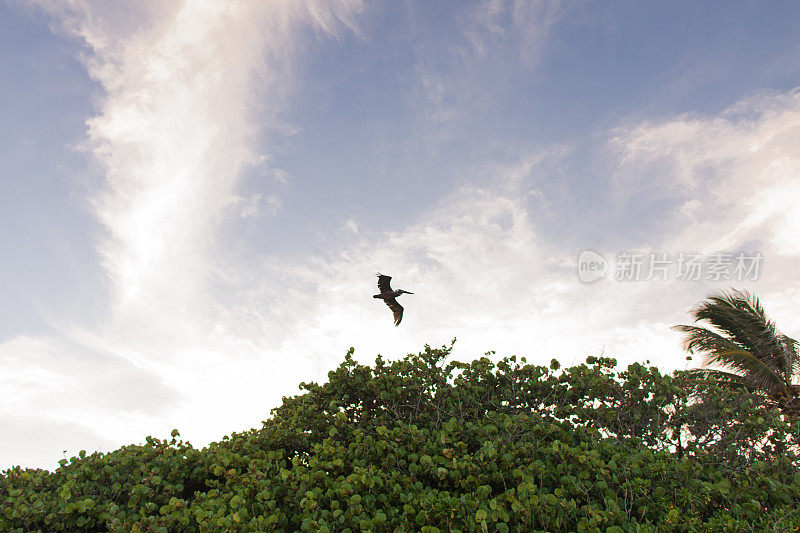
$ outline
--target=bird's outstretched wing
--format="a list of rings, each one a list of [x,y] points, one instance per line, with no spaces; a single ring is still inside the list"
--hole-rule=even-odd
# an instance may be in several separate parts
[[[395,326],[398,326],[402,320],[404,308],[397,302],[395,298],[388,298],[384,300],[388,307],[392,310],[394,317]]]
[[[378,277],[378,287],[381,293],[393,292],[390,285],[391,276],[384,275],[379,273],[375,273]],[[402,314],[402,307],[401,312]]]

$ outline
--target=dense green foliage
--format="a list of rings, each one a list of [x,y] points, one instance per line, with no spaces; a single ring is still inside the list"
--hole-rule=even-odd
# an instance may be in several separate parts
[[[637,363],[617,372],[614,359],[589,357],[586,364],[563,369],[554,360],[549,367],[531,365],[512,357],[495,364],[486,356],[470,363],[448,362],[450,347],[426,350],[391,363],[378,358],[373,366],[359,365],[350,353],[325,384],[301,384],[304,393],[284,400],[260,429],[232,435],[201,450],[179,440],[176,431],[170,441],[154,439],[105,454],[79,455],[52,472],[14,468],[0,475],[0,530],[177,531],[537,531],[690,531],[791,530],[800,525],[800,460],[797,447],[800,424],[746,390],[723,390],[709,384],[702,402],[694,402],[682,385],[682,375],[669,376]]]
[[[768,318],[757,297],[747,292],[733,290],[713,294],[691,311],[696,323],[705,322],[711,327],[696,325],[680,325],[674,327],[685,334],[684,347],[690,352],[698,352],[702,355],[705,368],[692,370],[687,374],[704,382],[714,381],[722,386],[731,385],[757,391],[785,411],[800,414],[800,352],[797,341],[780,332],[773,321]]]

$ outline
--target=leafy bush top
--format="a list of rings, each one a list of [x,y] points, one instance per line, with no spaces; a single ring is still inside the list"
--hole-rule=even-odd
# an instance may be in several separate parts
[[[561,370],[555,359],[548,368],[511,357],[494,363],[486,356],[469,363],[447,361],[452,345],[387,362],[378,356],[373,367],[356,363],[351,350],[325,384],[300,384],[305,393],[284,400],[260,429],[236,433],[199,451],[180,439],[176,430],[169,441],[148,437],[145,444],[65,460],[56,472],[14,468],[0,475],[0,530],[171,531],[502,531],[706,531],[774,528],[781,530],[800,526],[800,460],[798,453],[800,422],[768,407],[760,397],[744,390],[728,391],[708,386],[699,397],[686,391],[682,374],[664,375],[656,368],[635,364],[617,372],[615,359],[589,357],[586,363]]]

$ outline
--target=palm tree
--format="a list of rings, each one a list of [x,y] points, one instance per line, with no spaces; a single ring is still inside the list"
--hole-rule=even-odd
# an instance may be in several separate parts
[[[795,383],[800,376],[800,356],[798,352],[798,342],[781,333],[767,316],[758,299],[747,292],[733,289],[729,292],[716,292],[690,311],[696,323],[704,320],[715,329],[693,325],[678,325],[673,328],[686,334],[682,347],[692,354],[697,350],[703,355],[703,368],[689,371],[689,375],[703,381],[713,381],[723,385],[738,385],[765,395],[787,411],[800,412],[800,385]],[[719,368],[707,368],[714,365]]]

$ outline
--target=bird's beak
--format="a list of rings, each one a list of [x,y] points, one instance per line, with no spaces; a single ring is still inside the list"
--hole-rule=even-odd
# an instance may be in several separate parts
[[[413,292],[405,291],[407,294],[415,294]]]

